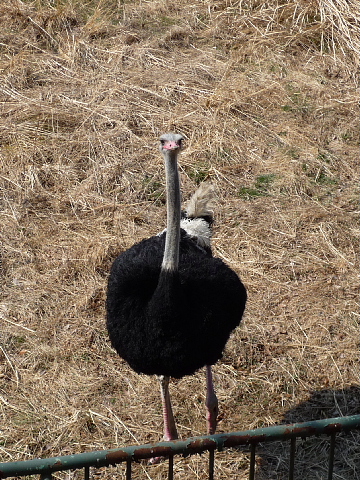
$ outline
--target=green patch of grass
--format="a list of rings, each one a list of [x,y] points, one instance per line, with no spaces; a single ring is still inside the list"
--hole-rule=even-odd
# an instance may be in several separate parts
[[[336,185],[338,184],[338,180],[337,179],[326,174],[327,173],[323,170],[320,170],[314,179],[315,182],[322,185]]]
[[[151,35],[157,34],[164,34],[171,27],[178,25],[179,22],[177,18],[161,14],[155,15],[144,14],[139,20],[141,21],[133,23],[133,27],[140,28],[147,32],[151,32]]]
[[[266,196],[269,195],[272,184],[276,178],[276,174],[270,173],[272,174],[266,174],[258,176],[256,178],[253,186],[249,187],[241,187],[238,192],[238,195],[242,198],[248,200],[262,196]]]
[[[264,174],[266,175],[261,175],[257,177],[256,178],[256,184],[255,182],[256,187],[260,189],[261,190],[267,189],[271,184],[274,180],[276,176],[275,174]]]
[[[146,197],[147,200],[155,202],[160,202],[162,205],[165,201],[164,190],[163,184],[158,180],[153,177],[150,177],[146,176],[143,181],[143,185],[144,193]]]
[[[301,113],[299,114],[305,115],[309,113],[311,109],[308,99],[291,84],[287,84],[285,87],[288,92],[288,97],[290,102],[281,106],[282,110],[286,112],[291,112],[296,114]]]
[[[25,427],[23,426],[30,428],[34,425],[36,425],[39,419],[36,415],[31,412],[27,411],[19,411],[14,413],[12,420],[17,427]]]
[[[360,141],[359,133],[356,129],[356,131],[349,129],[346,130],[346,131],[341,134],[341,139],[346,143],[352,145],[359,145]]]
[[[271,73],[283,75],[281,76],[285,77],[287,76],[287,71],[285,67],[280,65],[274,64],[272,63],[269,68],[269,70]]]
[[[330,154],[326,152],[323,152],[318,154],[317,159],[328,164],[330,164],[332,159]]]
[[[164,15],[159,15],[156,20],[157,24],[162,26],[165,27],[173,26],[173,25],[177,24],[177,22],[174,18]]]
[[[328,168],[320,164],[315,167],[308,164],[304,162],[302,165],[302,169],[305,174],[314,184],[326,186],[331,186],[338,185],[339,181],[338,179],[329,173]],[[316,160],[320,160],[323,164],[327,164],[327,165],[331,163],[331,156],[327,153],[319,153]]]
[[[188,177],[192,180],[198,185],[207,179],[209,175],[210,166],[207,164],[200,164],[192,168],[187,171]]]
[[[291,159],[296,160],[300,158],[300,150],[296,147],[288,147],[290,148],[286,148],[284,152],[287,157],[288,155]]]
[[[6,348],[10,350],[11,351],[16,351],[22,348],[24,343],[25,344],[27,340],[26,336],[20,335],[12,335],[7,338],[6,343]]]
[[[347,131],[342,134],[341,135],[342,140],[346,142],[351,139],[352,135],[348,132],[350,131]]]
[[[221,147],[217,150],[216,155],[217,159],[222,160],[231,160],[232,158],[232,154],[230,149]]]
[[[21,335],[20,336],[16,336],[16,335],[12,337],[12,339],[14,343],[15,344],[20,346],[26,342],[26,337]]]
[[[254,188],[248,187],[241,187],[238,193],[241,198],[249,200],[249,199],[261,196],[264,194],[260,192],[260,191]]]

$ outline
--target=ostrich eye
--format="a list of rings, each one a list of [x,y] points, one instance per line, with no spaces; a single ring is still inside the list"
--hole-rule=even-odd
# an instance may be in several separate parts
[[[161,146],[162,145],[166,144],[165,143],[165,140],[164,139],[160,139]]]
[[[177,143],[181,148],[182,144],[182,139],[179,139],[177,142]]]

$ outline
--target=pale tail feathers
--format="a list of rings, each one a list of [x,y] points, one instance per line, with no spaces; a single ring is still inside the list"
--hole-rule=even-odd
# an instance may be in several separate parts
[[[202,183],[190,199],[188,203],[186,211],[187,217],[194,218],[205,217],[209,217],[212,221],[213,215],[213,209],[215,202],[215,191],[214,186],[210,183]]]
[[[181,221],[181,226],[191,238],[196,239],[198,246],[203,247],[210,248],[211,230],[211,226],[213,219],[213,209],[215,202],[215,190],[213,185],[209,183],[202,183],[190,199],[186,209],[186,216]]]

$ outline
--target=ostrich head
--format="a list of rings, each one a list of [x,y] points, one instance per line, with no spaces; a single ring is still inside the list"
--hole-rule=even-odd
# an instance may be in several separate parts
[[[165,153],[174,151],[174,152],[178,153],[178,151],[182,149],[182,142],[185,138],[180,134],[170,133],[166,133],[168,134],[163,134],[160,138],[160,144],[159,149],[161,153],[165,154]]]

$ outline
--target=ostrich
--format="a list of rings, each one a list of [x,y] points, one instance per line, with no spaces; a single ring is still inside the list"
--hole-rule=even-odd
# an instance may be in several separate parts
[[[167,203],[167,227],[162,233],[143,240],[119,255],[113,263],[108,282],[107,303],[107,328],[112,345],[118,353],[136,372],[159,377],[164,420],[164,439],[168,441],[178,439],[169,393],[169,377],[179,378],[188,375],[205,366],[207,390],[206,400],[208,433],[215,434],[217,424],[218,402],[213,384],[211,366],[221,358],[223,350],[232,330],[240,324],[247,297],[245,288],[236,273],[221,260],[212,256],[210,245],[212,218],[212,187],[204,182],[191,198],[186,212],[181,212],[180,184],[177,163],[178,152],[182,149],[183,135],[170,133],[160,136],[160,151],[164,157],[166,177]]]

